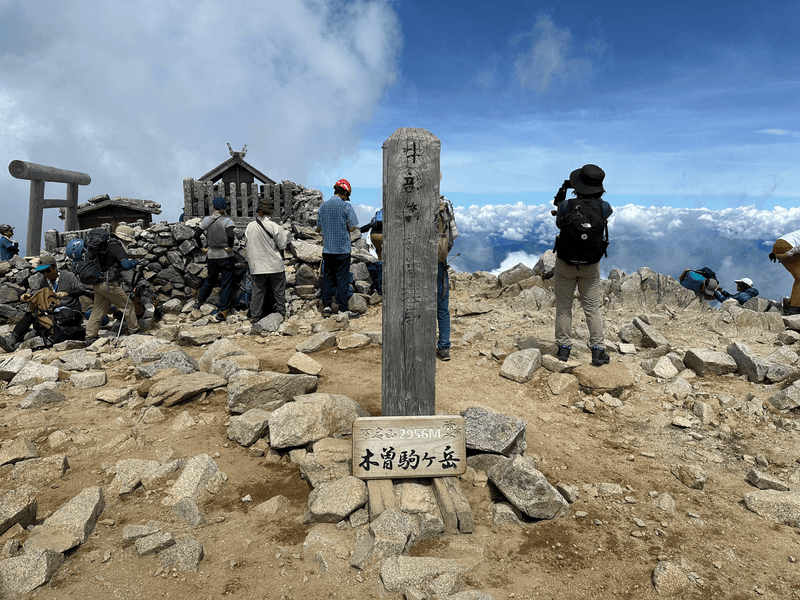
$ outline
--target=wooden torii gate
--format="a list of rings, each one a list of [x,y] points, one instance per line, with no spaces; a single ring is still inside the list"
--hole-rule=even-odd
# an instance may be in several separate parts
[[[29,200],[29,210],[26,249],[26,255],[38,255],[41,249],[43,209],[63,207],[66,209],[64,231],[72,231],[78,229],[77,209],[78,205],[78,186],[91,184],[91,178],[88,174],[51,167],[19,160],[14,160],[8,165],[9,173],[15,178],[31,181]],[[67,183],[66,199],[44,199],[45,182]]]

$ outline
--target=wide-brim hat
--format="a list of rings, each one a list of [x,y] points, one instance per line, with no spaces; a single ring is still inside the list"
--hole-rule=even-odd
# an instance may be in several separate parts
[[[741,278],[743,279],[738,279],[734,280],[736,284],[737,283],[742,283],[748,286],[748,287],[752,287],[754,284],[752,280],[748,278]]]
[[[585,164],[582,168],[574,170],[570,175],[570,182],[575,191],[582,194],[595,194],[605,192],[602,184],[606,173],[599,167],[592,164]]]
[[[114,234],[117,238],[121,239],[126,242],[135,242],[134,232],[133,228],[125,225],[119,225],[115,230]]]
[[[40,260],[38,266],[35,267],[35,271],[42,271],[47,269],[51,266],[56,266],[56,259],[52,256],[43,256]]]

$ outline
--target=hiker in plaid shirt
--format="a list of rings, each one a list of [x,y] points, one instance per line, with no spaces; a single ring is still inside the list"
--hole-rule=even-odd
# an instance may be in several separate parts
[[[358,228],[357,216],[349,201],[352,188],[347,180],[341,179],[334,184],[334,195],[320,206],[318,213],[317,231],[321,231],[323,238],[323,267],[321,292],[323,308],[323,316],[331,316],[332,290],[336,289],[335,296],[339,311],[346,310],[349,318],[358,318],[359,314],[348,310],[351,255],[350,233]]]

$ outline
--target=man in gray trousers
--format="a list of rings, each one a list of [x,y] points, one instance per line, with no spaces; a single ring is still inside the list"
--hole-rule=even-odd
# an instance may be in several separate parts
[[[286,279],[282,254],[287,245],[287,236],[284,228],[269,219],[272,212],[268,204],[261,202],[258,207],[256,220],[248,224],[245,232],[247,255],[252,285],[252,294],[249,311],[251,321],[255,322],[275,311],[285,318],[286,314],[285,292]],[[266,299],[268,286],[271,292],[271,300]]]

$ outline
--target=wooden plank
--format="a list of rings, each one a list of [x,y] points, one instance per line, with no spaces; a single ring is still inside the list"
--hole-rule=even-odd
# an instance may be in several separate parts
[[[353,421],[353,475],[361,479],[438,477],[463,474],[466,470],[465,419],[458,415],[438,415],[430,416],[361,417]]]
[[[474,530],[474,517],[466,497],[461,487],[458,479],[454,477],[445,477],[440,479],[442,479],[452,501],[458,518],[459,531],[462,533],[472,533]]]
[[[91,183],[91,177],[87,174],[80,172],[70,171],[53,167],[18,160],[14,160],[8,165],[9,172],[14,178],[34,181],[36,180],[40,181],[64,183],[73,183],[81,185],[87,185]]]
[[[435,497],[444,522],[445,530],[445,534],[454,534],[458,533],[458,517],[452,499],[445,483],[445,478],[433,478],[433,488]]]
[[[435,219],[439,196],[440,164],[440,140],[427,130],[416,128],[399,128],[383,143],[383,193],[384,227],[382,379],[382,415],[430,415],[435,413],[437,233]]]
[[[387,509],[397,507],[397,501],[394,493],[392,481],[388,479],[382,480],[371,480],[367,481],[368,494],[369,498],[369,506],[370,522],[374,521],[381,514]]]

